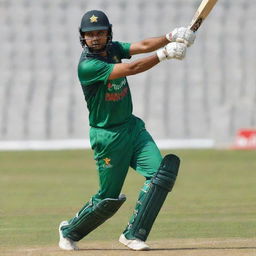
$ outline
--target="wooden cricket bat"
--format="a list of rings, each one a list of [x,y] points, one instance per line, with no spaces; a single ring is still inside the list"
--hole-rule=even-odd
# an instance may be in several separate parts
[[[191,30],[194,32],[196,32],[199,28],[208,15],[211,11],[215,5],[217,1],[218,0],[203,0],[200,5],[195,14],[189,26],[190,30]]]

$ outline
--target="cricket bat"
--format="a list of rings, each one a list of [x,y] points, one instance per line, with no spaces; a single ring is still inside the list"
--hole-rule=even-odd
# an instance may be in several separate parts
[[[208,15],[211,11],[215,5],[217,1],[218,0],[203,0],[197,10],[188,28],[194,32],[196,32],[199,28]]]

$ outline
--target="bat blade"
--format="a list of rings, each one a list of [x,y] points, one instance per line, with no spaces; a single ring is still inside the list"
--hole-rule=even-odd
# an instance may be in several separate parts
[[[190,30],[191,30],[194,32],[196,32],[199,28],[203,22],[205,18],[206,18],[213,8],[217,2],[217,0],[203,0],[197,10],[189,26]]]

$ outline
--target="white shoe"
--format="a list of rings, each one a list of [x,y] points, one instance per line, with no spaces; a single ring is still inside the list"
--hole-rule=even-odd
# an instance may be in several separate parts
[[[60,238],[59,243],[59,247],[64,250],[79,250],[78,246],[77,248],[76,242],[68,238],[64,238],[62,233],[61,228],[63,226],[68,225],[68,221],[62,221],[59,226],[59,236]]]
[[[133,250],[139,251],[150,250],[150,247],[143,241],[139,239],[129,240],[123,235],[125,234],[121,234],[120,239],[119,237],[119,242],[123,244]]]

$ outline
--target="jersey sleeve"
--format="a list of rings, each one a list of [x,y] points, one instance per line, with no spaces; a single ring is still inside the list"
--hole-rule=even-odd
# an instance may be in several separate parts
[[[119,46],[120,51],[121,59],[130,59],[131,57],[130,53],[130,49],[131,43],[117,42]]]
[[[85,61],[81,62],[78,67],[78,76],[81,84],[87,86],[100,82],[107,83],[108,78],[112,71],[114,67],[114,64],[107,63],[96,59],[91,59],[93,60]]]

